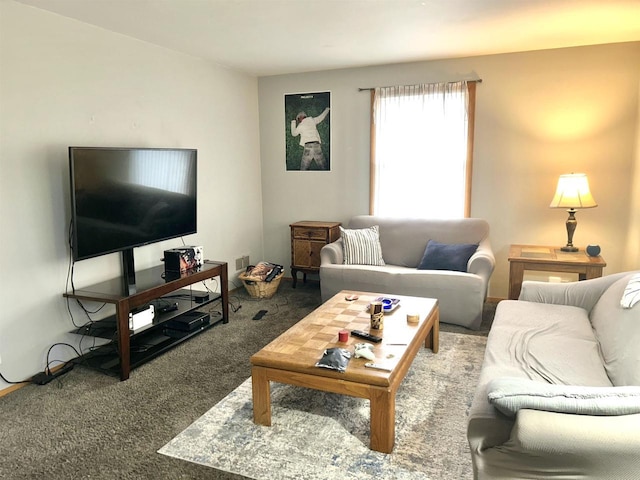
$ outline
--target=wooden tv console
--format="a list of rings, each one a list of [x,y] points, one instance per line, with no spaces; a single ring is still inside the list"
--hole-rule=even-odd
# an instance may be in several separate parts
[[[122,381],[128,379],[131,370],[209,328],[219,322],[228,323],[228,275],[227,262],[207,261],[201,267],[187,272],[174,279],[164,279],[164,265],[136,272],[136,292],[132,294],[123,294],[122,278],[118,278],[63,294],[67,298],[111,304],[115,305],[116,315],[90,323],[73,332],[78,334],[109,339],[113,341],[82,355],[78,363],[111,374],[118,375]],[[189,312],[194,311],[221,299],[221,315],[205,326],[193,331],[171,336],[165,335],[167,322]],[[169,299],[173,303],[178,303],[178,310],[156,314],[153,323],[134,332],[129,331],[129,313],[139,307]],[[193,284],[215,277],[219,278],[220,294],[210,294],[207,300],[196,299],[197,291],[186,288]]]

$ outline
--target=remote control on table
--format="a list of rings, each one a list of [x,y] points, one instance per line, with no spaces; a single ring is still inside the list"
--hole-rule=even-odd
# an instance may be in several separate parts
[[[365,339],[371,341],[375,343],[378,343],[382,341],[382,338],[380,337],[375,336],[359,330],[354,330],[350,333],[354,336]]]
[[[393,370],[389,367],[384,365],[368,362],[370,363],[365,363],[365,367],[371,368],[388,371],[392,371]]]

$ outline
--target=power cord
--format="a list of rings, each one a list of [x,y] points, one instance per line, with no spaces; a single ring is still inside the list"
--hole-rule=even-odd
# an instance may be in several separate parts
[[[49,360],[49,356],[53,348],[58,345],[68,346],[73,349],[78,356],[80,356],[76,348],[69,344],[65,343],[56,343],[50,347],[47,353],[47,363],[44,371],[36,374],[28,379],[20,381],[11,381],[7,379],[0,372],[0,377],[6,384],[12,384],[33,383],[39,385],[44,385],[61,376],[73,369],[75,363],[75,359],[67,361],[55,360]],[[54,372],[51,371],[51,364],[56,363],[56,362],[61,363],[62,367]]]
[[[0,372],[0,377],[5,383],[10,384],[15,384],[30,383],[30,380],[16,381],[11,381],[7,379]]]
[[[30,381],[35,384],[42,385],[47,384],[53,380],[60,377],[73,369],[75,364],[75,359],[67,361],[55,360],[49,360],[50,353],[54,347],[59,345],[66,346],[74,350],[77,356],[81,356],[77,349],[74,346],[67,343],[56,343],[51,346],[48,351],[46,357],[47,363],[44,371],[33,376]],[[51,364],[56,362],[61,363],[63,366],[54,372],[51,371]]]

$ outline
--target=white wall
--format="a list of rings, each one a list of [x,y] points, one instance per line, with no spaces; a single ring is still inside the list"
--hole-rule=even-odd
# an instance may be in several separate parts
[[[10,380],[23,380],[44,368],[47,349],[56,342],[77,343],[62,295],[65,289],[69,258],[67,241],[70,212],[67,147],[71,145],[100,146],[184,147],[198,149],[198,233],[184,238],[187,244],[204,245],[205,257],[229,262],[231,275],[235,272],[234,259],[246,253],[255,259],[263,256],[257,86],[257,79],[221,68],[203,61],[11,1],[1,1],[0,6],[0,162],[0,217],[2,221],[0,268],[3,277],[0,292],[0,371]],[[120,276],[120,258],[117,254],[76,263],[74,283],[77,287]],[[180,238],[134,250],[137,269],[159,264],[164,249],[182,245]],[[67,359],[74,355],[68,348],[56,349],[52,358]]]
[[[632,216],[639,215],[629,202],[633,186],[634,151],[638,134],[638,85],[640,81],[640,42],[465,58],[259,78],[259,89],[265,254],[271,261],[290,265],[289,223],[300,220],[330,220],[346,222],[351,215],[368,213],[369,185],[369,92],[358,92],[358,87],[382,86],[476,78],[484,79],[477,89],[476,125],[471,216],[488,219],[497,265],[490,286],[490,296],[506,298],[508,291],[508,248],[513,243],[563,246],[566,242],[566,211],[548,208],[560,174],[580,171],[588,174],[593,194],[599,204],[597,208],[579,211],[574,243],[583,247],[590,243],[600,243],[607,265],[605,274],[639,267],[624,254]],[[284,139],[289,119],[284,118],[283,94],[328,90],[332,92],[332,172],[285,172]]]
[[[638,96],[638,108],[639,116],[637,123],[636,142],[634,156],[635,160],[633,172],[630,176],[632,179],[632,194],[629,200],[630,209],[629,210],[629,219],[630,225],[625,254],[626,263],[629,265],[628,269],[640,269],[640,93]],[[640,89],[640,82],[637,87]]]

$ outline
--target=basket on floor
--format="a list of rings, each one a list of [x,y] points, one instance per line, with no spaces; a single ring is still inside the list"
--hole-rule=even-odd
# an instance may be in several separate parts
[[[239,274],[238,278],[243,282],[244,286],[248,293],[253,298],[270,298],[276,293],[281,279],[284,275],[284,271],[278,275],[270,282],[261,281],[259,277],[254,277],[247,275],[244,273]]]

